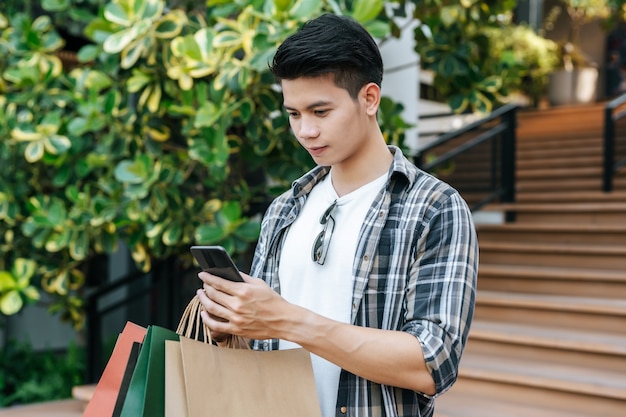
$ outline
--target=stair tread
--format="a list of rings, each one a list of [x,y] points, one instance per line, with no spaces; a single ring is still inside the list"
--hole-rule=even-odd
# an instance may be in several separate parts
[[[493,231],[502,230],[503,232],[512,231],[547,231],[563,233],[582,232],[589,232],[616,233],[626,233],[626,223],[622,224],[608,224],[586,223],[503,223],[501,224],[481,224],[477,226],[478,231],[485,230]]]
[[[601,212],[626,212],[626,202],[604,201],[606,202],[594,202],[572,203],[498,203],[489,205],[487,209],[493,210],[496,209],[504,210],[527,211],[540,211],[545,212],[549,211],[556,212],[582,212],[586,211]]]
[[[515,293],[495,291],[479,290],[476,299],[477,304],[490,305],[501,305],[511,307],[515,306],[527,308],[532,308],[556,310],[562,312],[573,311],[581,313],[602,314],[609,314],[622,316],[626,317],[626,300],[589,297],[570,296],[535,294]]]
[[[492,242],[488,241],[481,241],[480,246],[481,250],[486,250],[504,252],[544,252],[552,254],[578,254],[595,255],[599,254],[608,255],[626,255],[626,247],[607,244],[592,244],[594,245],[575,243],[548,243],[544,244],[533,242],[529,243],[521,242]]]
[[[471,325],[470,340],[476,339],[498,341],[508,344],[512,343],[569,350],[573,350],[623,356],[626,361],[626,335],[611,334],[600,332],[562,328],[542,325],[496,322],[484,320],[477,320]]]
[[[540,356],[530,359],[509,357],[491,352],[487,354],[468,351],[463,356],[460,367],[459,376],[467,378],[486,379],[500,382],[532,386],[586,394],[626,400],[626,380],[622,372],[612,372],[592,367],[575,367],[542,360]]]
[[[589,415],[573,413],[570,411],[556,410],[524,403],[502,401],[492,396],[488,393],[484,396],[478,396],[473,393],[466,393],[452,389],[454,390],[444,394],[437,398],[434,417],[526,417],[589,417]]]
[[[539,200],[560,201],[569,203],[590,202],[596,203],[600,201],[621,201],[626,202],[626,192],[620,191],[607,192],[597,191],[552,191],[548,192],[520,192],[516,196],[520,203],[524,203],[531,199]]]
[[[626,273],[621,271],[576,268],[556,267],[523,265],[509,265],[487,264],[481,264],[479,270],[479,274],[486,275],[501,275],[534,278],[543,278],[547,277],[564,280],[583,280],[621,282],[626,282]]]

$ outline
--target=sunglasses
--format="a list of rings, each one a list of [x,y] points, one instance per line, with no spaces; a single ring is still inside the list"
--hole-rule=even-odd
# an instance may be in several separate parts
[[[329,249],[330,242],[334,228],[335,221],[331,214],[337,204],[336,199],[327,209],[320,218],[320,223],[324,226],[322,231],[319,233],[314,241],[312,249],[312,260],[320,265],[323,265]]]

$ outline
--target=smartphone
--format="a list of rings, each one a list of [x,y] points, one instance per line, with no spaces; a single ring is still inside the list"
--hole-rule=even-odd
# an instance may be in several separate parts
[[[203,270],[217,276],[236,282],[244,282],[244,280],[235,264],[226,250],[220,246],[192,246],[190,250],[196,260]]]

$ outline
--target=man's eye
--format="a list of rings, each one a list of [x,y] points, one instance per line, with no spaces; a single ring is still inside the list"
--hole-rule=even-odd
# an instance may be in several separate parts
[[[327,108],[322,110],[315,110],[315,114],[319,116],[323,116],[327,114],[328,112]]]
[[[288,112],[288,116],[291,118],[294,118],[298,116],[298,113],[296,112]]]

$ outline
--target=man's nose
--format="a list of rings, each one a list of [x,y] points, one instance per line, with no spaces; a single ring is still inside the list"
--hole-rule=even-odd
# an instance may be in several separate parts
[[[319,128],[317,122],[313,119],[315,118],[303,116],[300,121],[299,132],[298,136],[302,139],[308,139],[317,137],[319,134]]]

